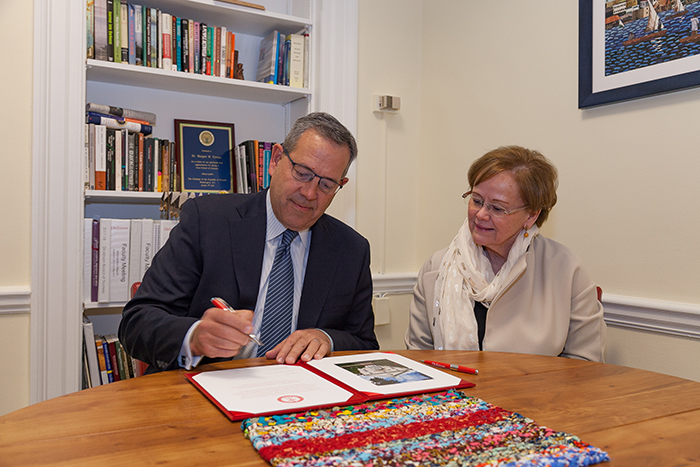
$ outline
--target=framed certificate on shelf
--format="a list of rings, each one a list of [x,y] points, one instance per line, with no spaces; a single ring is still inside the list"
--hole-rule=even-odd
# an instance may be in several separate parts
[[[212,193],[227,192],[231,193],[236,191],[236,184],[235,167],[232,162],[235,145],[234,124],[175,119],[175,141],[181,181],[181,191],[188,192],[204,192]]]

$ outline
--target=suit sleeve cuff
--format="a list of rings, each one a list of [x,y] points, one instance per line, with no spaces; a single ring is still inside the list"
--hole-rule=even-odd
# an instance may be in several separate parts
[[[201,321],[198,320],[190,327],[183,341],[178,359],[179,366],[188,370],[192,369],[198,365],[202,358],[202,356],[193,356],[191,350],[190,343],[191,337],[194,331],[197,327]]]
[[[322,329],[318,328],[315,328],[318,330],[324,333],[328,338],[330,342],[331,346],[330,351],[333,352],[334,350],[334,342],[332,338],[327,332]]]

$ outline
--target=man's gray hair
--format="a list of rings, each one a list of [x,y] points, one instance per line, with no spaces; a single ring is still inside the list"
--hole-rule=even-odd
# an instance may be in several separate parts
[[[324,112],[315,112],[307,115],[296,120],[292,128],[284,140],[283,145],[288,152],[292,152],[302,134],[309,130],[313,130],[323,137],[341,146],[347,146],[350,151],[350,158],[343,175],[347,174],[348,169],[357,156],[357,145],[355,139],[348,129],[333,116]]]

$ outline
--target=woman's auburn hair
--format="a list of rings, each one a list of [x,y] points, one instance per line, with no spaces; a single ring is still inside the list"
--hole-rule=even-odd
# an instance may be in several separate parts
[[[502,172],[510,172],[514,178],[519,189],[521,197],[531,212],[541,211],[535,224],[539,227],[545,222],[551,210],[557,201],[558,175],[556,167],[543,155],[539,152],[518,146],[503,146],[488,152],[475,161],[468,170],[468,180],[470,189]]]

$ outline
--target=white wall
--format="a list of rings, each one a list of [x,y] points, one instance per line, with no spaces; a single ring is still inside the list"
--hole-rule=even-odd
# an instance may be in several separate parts
[[[467,213],[460,196],[467,189],[466,171],[473,160],[499,145],[516,144],[540,150],[556,164],[560,173],[559,200],[542,232],[570,247],[582,257],[592,277],[609,294],[700,305],[700,248],[697,241],[700,224],[700,160],[694,120],[700,108],[700,88],[582,111],[578,109],[578,2],[494,0],[483,2],[456,0],[360,0],[359,127],[360,158],[376,144],[381,127],[374,117],[360,107],[372,92],[401,92],[403,110],[391,120],[389,138],[389,244],[385,246],[381,235],[382,211],[376,207],[383,191],[382,180],[364,180],[359,172],[358,227],[371,240],[373,259],[386,256],[385,270],[392,272],[415,271],[432,252],[449,244]],[[608,361],[698,379],[696,363],[700,357],[700,340],[614,328],[608,343]],[[406,192],[395,191],[406,164],[414,171]],[[392,314],[407,313],[397,301],[392,297]],[[632,350],[654,348],[654,363],[647,353]],[[381,341],[382,347],[396,345],[396,340]],[[674,366],[658,364],[674,360]],[[414,126],[416,110],[421,117]]]
[[[31,215],[31,132],[32,80],[32,3],[25,0],[3,0],[0,4],[0,43],[5,44],[0,49],[0,60],[4,71],[0,75],[0,140],[0,216],[0,299],[4,311],[7,295],[19,288],[28,289],[31,281],[30,273]],[[27,405],[29,400],[29,313],[0,312],[0,364],[0,415],[7,413]]]

